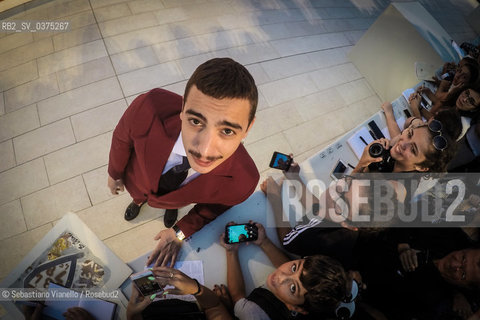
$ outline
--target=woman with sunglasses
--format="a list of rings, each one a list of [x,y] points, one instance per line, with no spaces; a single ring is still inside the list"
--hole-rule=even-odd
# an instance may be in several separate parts
[[[435,119],[426,124],[413,125],[403,130],[401,134],[389,140],[385,139],[376,140],[365,147],[363,154],[353,172],[358,173],[371,172],[373,167],[371,164],[384,161],[383,157],[371,157],[369,150],[373,143],[380,143],[384,149],[390,151],[390,159],[393,163],[392,172],[396,173],[403,172],[445,172],[448,164],[455,154],[455,145],[449,136],[443,133],[443,124],[439,121]]]
[[[462,121],[460,115],[456,109],[447,107],[443,107],[438,113],[427,121],[423,121],[422,119],[415,117],[410,117],[405,121],[402,129],[401,129],[396,121],[393,110],[392,104],[386,101],[381,107],[386,119],[388,131],[391,138],[401,134],[402,130],[408,128],[411,124],[415,126],[426,123],[434,119],[435,119],[441,122],[443,126],[442,130],[451,138],[456,141],[461,138],[462,128]]]

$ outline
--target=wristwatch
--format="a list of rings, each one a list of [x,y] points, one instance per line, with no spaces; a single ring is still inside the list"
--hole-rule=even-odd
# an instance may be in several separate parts
[[[176,235],[177,238],[182,241],[185,239],[185,235],[184,234],[177,225],[173,225],[172,229],[175,231]]]

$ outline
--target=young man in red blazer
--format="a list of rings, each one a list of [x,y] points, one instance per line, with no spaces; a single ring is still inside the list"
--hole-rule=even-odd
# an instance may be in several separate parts
[[[246,200],[254,192],[260,175],[253,161],[241,143],[254,123],[258,94],[254,80],[246,68],[229,58],[215,58],[200,65],[189,80],[186,86],[184,97],[162,89],[154,89],[136,98],[125,112],[113,133],[108,169],[108,186],[114,195],[126,188],[133,200],[125,212],[125,220],[132,220],[138,215],[141,205],[147,202],[150,206],[167,209],[163,219],[167,228],[158,233],[155,238],[158,242],[147,263],[155,262],[155,266],[174,264],[183,239],[190,236],[230,207]],[[177,216],[177,208],[196,203],[193,209],[175,224]],[[171,184],[172,175],[176,183]]]

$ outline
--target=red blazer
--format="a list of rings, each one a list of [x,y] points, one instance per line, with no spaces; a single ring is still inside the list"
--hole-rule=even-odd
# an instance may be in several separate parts
[[[171,209],[183,207],[192,203],[197,203],[189,213],[177,222],[177,226],[182,230],[186,237],[190,236],[230,207],[246,200],[254,191],[259,179],[259,173],[253,161],[244,147],[240,145],[233,155],[209,173],[201,175],[180,188],[162,196],[157,196],[158,185],[161,174],[181,130],[181,121],[179,116],[182,106],[182,97],[171,92],[161,89],[154,89],[137,97],[125,112],[115,129],[113,135],[109,159],[108,172],[113,179],[122,179],[128,191],[134,199],[141,200],[147,198],[148,204],[153,207]]]

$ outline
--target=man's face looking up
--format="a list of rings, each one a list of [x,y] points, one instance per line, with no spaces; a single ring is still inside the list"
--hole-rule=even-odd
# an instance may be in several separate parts
[[[180,117],[182,121],[182,139],[190,166],[196,171],[202,174],[208,173],[225,161],[235,152],[244,137],[245,138],[254,121],[249,124],[250,102],[246,99],[227,98],[221,99],[217,99],[203,94],[194,84],[190,89]]]

